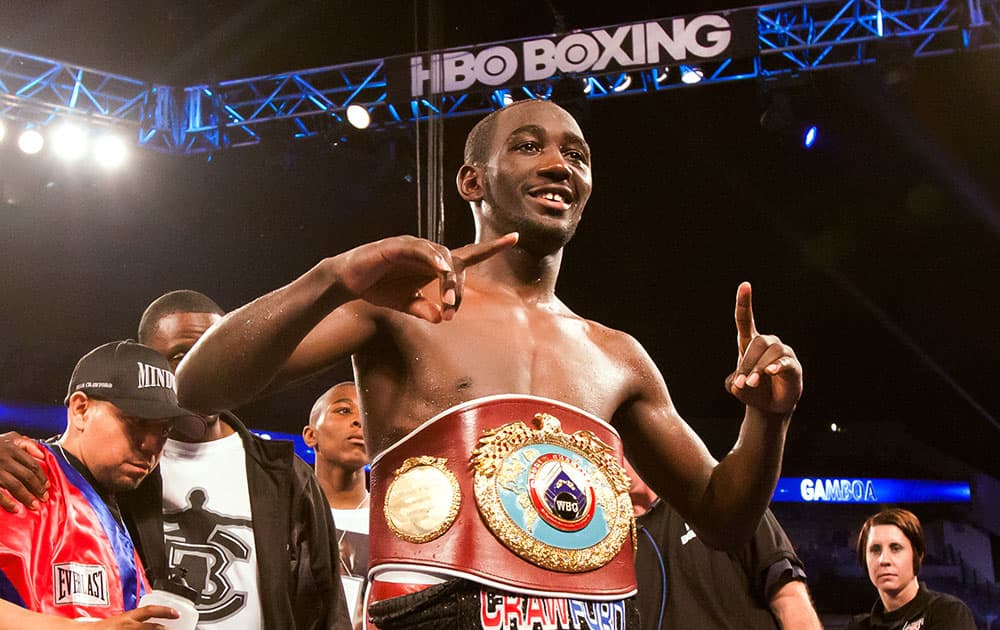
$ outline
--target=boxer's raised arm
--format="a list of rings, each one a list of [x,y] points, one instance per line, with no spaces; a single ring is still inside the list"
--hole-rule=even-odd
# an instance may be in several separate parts
[[[508,235],[488,242],[469,245],[453,252],[441,245],[411,236],[394,237],[361,246],[323,261],[289,284],[230,313],[204,334],[177,368],[178,397],[186,408],[202,413],[213,413],[245,404],[271,385],[316,373],[364,345],[376,333],[376,307],[393,309],[436,323],[451,319],[460,302],[464,269],[514,245],[517,235]],[[424,296],[422,289],[436,280],[439,288],[433,299]]]
[[[726,389],[746,405],[739,436],[730,452],[719,463],[714,460],[701,440],[675,410],[664,382],[652,360],[634,339],[630,369],[636,375],[634,391],[615,415],[615,424],[621,433],[629,459],[652,489],[674,506],[707,544],[720,549],[736,550],[753,535],[773,493],[780,471],[787,426],[802,390],[802,370],[793,352],[776,337],[759,334],[754,326],[750,300],[750,285],[744,282],[738,290],[736,313],[739,353],[737,368],[726,380]]]

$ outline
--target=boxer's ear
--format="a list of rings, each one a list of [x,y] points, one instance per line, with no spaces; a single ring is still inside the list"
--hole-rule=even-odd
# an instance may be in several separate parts
[[[459,170],[456,179],[456,183],[459,193],[463,199],[469,202],[477,202],[482,200],[484,196],[484,188],[482,178],[482,169],[465,163]]]
[[[310,425],[306,425],[303,429],[302,433],[303,439],[307,446],[311,448],[315,448],[317,446],[318,442],[317,432],[315,428]]]

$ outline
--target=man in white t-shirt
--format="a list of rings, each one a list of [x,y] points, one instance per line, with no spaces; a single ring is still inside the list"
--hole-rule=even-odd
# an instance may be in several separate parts
[[[352,619],[356,625],[360,622],[360,608],[368,566],[368,542],[369,508],[365,474],[368,458],[361,421],[356,384],[349,381],[332,386],[315,401],[310,413],[309,424],[303,428],[303,439],[316,452],[315,470],[318,481],[329,503],[338,528],[341,563],[341,576]]]
[[[298,629],[349,628],[349,621],[339,577],[336,542],[337,535],[325,501],[311,468],[295,455],[291,442],[263,440],[249,432],[233,413],[225,412],[207,418],[206,435],[188,440],[168,440],[159,470],[150,486],[162,481],[162,489],[140,487],[133,497],[123,497],[123,505],[127,505],[151,575],[182,574],[185,582],[199,592],[200,630]],[[139,338],[165,356],[173,369],[202,334],[225,314],[209,297],[195,291],[174,291],[157,298],[144,312],[139,327]],[[149,508],[154,496],[162,496],[162,507]]]

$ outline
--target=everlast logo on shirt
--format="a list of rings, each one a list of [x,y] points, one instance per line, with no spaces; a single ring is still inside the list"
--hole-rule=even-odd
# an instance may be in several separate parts
[[[174,374],[168,370],[146,364],[141,362],[137,362],[138,368],[138,389],[153,387],[159,387],[168,388],[176,391]]]
[[[77,604],[88,606],[109,606],[108,583],[105,568],[100,565],[88,565],[76,563],[62,563],[53,565],[54,604],[59,605]]]

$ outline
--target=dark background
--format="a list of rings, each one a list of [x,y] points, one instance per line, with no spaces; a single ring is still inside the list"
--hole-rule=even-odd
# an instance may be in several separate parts
[[[1000,52],[993,50],[917,60],[904,82],[887,85],[878,66],[814,73],[801,89],[811,98],[822,131],[818,147],[807,153],[761,128],[758,86],[751,81],[592,101],[582,123],[594,153],[595,190],[580,230],[566,253],[558,294],[577,313],[633,334],[658,362],[679,408],[720,456],[735,439],[741,410],[721,386],[736,357],[733,301],[739,281],[752,280],[758,326],[792,344],[805,366],[806,390],[790,432],[784,475],[932,475],[941,468],[932,453],[941,452],[998,476],[999,337],[1000,150]],[[200,289],[229,310],[296,277],[323,257],[386,235],[417,232],[413,133],[359,134],[333,147],[332,136],[293,142],[290,133],[261,145],[197,157],[175,157],[134,148],[129,164],[119,173],[103,174],[17,153],[9,136],[0,149],[0,180],[11,203],[0,206],[0,400],[59,404],[76,358],[105,340],[134,336],[140,313],[152,299],[174,288]],[[8,0],[0,4],[0,46],[158,82],[179,85],[341,63],[427,49],[425,2],[416,12],[409,2],[47,1]],[[443,47],[553,32],[559,15],[567,28],[590,27],[738,6],[734,3],[616,1],[599,8],[556,2],[443,3],[439,19]],[[351,373],[347,363],[311,383],[240,410],[248,425],[297,433],[316,394]],[[447,241],[460,246],[473,236],[468,212],[450,184],[472,117],[445,120]],[[887,422],[935,450],[901,448],[881,427]]]

